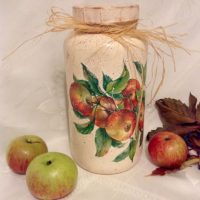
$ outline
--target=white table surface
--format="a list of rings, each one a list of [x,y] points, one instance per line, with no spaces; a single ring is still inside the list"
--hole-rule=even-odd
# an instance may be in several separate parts
[[[70,155],[68,144],[66,121],[66,111],[64,94],[65,88],[65,74],[63,54],[63,42],[68,32],[52,33],[28,43],[9,58],[1,63],[0,72],[0,133],[1,137],[0,142],[0,199],[5,200],[29,200],[34,199],[27,189],[24,176],[17,175],[11,172],[5,161],[5,156],[6,148],[11,139],[23,134],[36,134],[44,138],[48,145],[50,151],[59,151]],[[171,24],[178,23],[168,30],[174,33],[187,33],[182,40],[184,46],[189,49],[196,50],[200,50],[200,0],[165,0],[111,1],[95,0],[97,1],[71,0],[47,0],[43,1],[23,0],[0,0],[0,16],[1,21],[0,30],[0,52],[1,58],[4,56],[23,41],[45,30],[44,22],[48,16],[48,11],[51,6],[61,7],[71,14],[71,7],[76,4],[109,2],[110,3],[139,3],[141,8],[140,18],[144,20],[143,23],[149,25],[153,23],[154,26],[161,25],[165,26]],[[200,171],[195,167],[189,168],[174,174],[167,175],[163,177],[145,177],[155,168],[147,158],[146,151],[146,143],[144,143],[144,150],[141,158],[138,164],[131,170],[122,174],[105,176],[92,174],[79,168],[79,176],[77,186],[73,193],[65,198],[71,200],[100,200],[104,199],[115,200],[200,200]],[[178,98],[187,103],[189,92],[192,92],[200,101],[200,52],[191,51],[190,56],[179,50],[175,50],[176,62],[176,72],[173,71],[172,64],[166,60],[166,65],[167,69],[165,81],[155,100],[160,98],[167,97]],[[161,124],[158,114],[153,104],[146,106],[145,119],[145,134],[150,130],[155,128]],[[149,101],[150,92],[150,88],[147,88],[147,101]],[[148,71],[148,79],[150,79],[151,69],[149,66]]]

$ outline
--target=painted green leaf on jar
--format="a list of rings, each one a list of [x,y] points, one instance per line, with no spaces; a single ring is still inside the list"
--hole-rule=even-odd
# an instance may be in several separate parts
[[[136,140],[132,139],[129,145],[129,157],[131,160],[132,162],[134,157],[134,156],[136,152],[136,147],[137,145]]]
[[[112,139],[109,137],[104,128],[100,128],[98,129],[97,129],[95,137],[96,150],[96,154],[95,155],[99,157],[105,156],[104,155],[108,152],[110,148],[112,143]]]
[[[126,86],[128,82],[129,78],[130,77],[129,72],[126,65],[124,65],[124,68],[122,74],[121,73],[120,77],[113,81],[109,82],[107,86],[106,87],[106,92],[110,93],[111,94],[117,94],[121,93]]]
[[[92,121],[90,121],[83,124],[80,124],[74,123],[76,128],[78,132],[85,135],[86,134],[90,134],[94,128],[94,122]]]
[[[78,80],[74,74],[73,76],[74,82],[76,82],[83,86],[84,87],[89,91],[91,95],[95,95],[94,91],[92,90],[88,81],[84,80]]]
[[[96,76],[91,72],[90,72],[86,66],[86,64],[85,66],[82,62],[81,64],[83,69],[83,73],[86,79],[87,79],[92,90],[96,95],[105,95],[104,93],[99,86],[99,82]]]

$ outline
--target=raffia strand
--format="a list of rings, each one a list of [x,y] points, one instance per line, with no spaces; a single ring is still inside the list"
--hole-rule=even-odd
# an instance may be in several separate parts
[[[2,59],[5,60],[6,59],[27,43],[50,32],[59,32],[69,30],[73,30],[78,33],[96,34],[100,33],[112,38],[113,40],[117,41],[125,48],[129,48],[129,46],[133,46],[135,45],[126,41],[124,37],[136,38],[146,43],[153,50],[154,54],[154,61],[152,67],[155,65],[155,73],[157,73],[157,69],[159,61],[162,60],[162,74],[161,79],[157,86],[155,86],[155,80],[153,80],[153,85],[151,95],[151,103],[153,99],[154,99],[163,83],[165,76],[165,71],[164,56],[172,57],[171,58],[175,71],[176,67],[173,49],[177,48],[183,50],[189,54],[190,52],[182,46],[181,42],[178,41],[176,36],[171,35],[167,34],[164,27],[158,27],[150,29],[135,29],[140,21],[136,20],[124,23],[124,22],[109,24],[110,25],[98,24],[89,24],[82,22],[78,21],[73,17],[64,12],[61,8],[52,7],[50,15],[46,23],[49,28],[48,30],[27,40],[22,43],[12,51],[5,57]],[[170,52],[167,52],[160,47],[160,43],[161,44],[168,48]],[[156,74],[154,74],[154,79],[157,79]]]

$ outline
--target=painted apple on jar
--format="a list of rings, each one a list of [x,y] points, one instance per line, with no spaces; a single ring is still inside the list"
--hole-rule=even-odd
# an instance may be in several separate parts
[[[71,83],[69,91],[71,105],[77,118],[87,120],[87,122],[80,124],[75,122],[74,124],[78,133],[85,135],[91,134],[95,132],[95,140],[96,152],[95,156],[100,157],[104,156],[108,153],[110,148],[123,148],[122,152],[112,160],[115,162],[119,162],[129,157],[130,160],[133,161],[136,147],[142,145],[142,139],[144,111],[144,93],[138,80],[130,77],[129,71],[125,63],[123,69],[123,70],[118,78],[114,80],[109,76],[103,73],[103,83],[101,88],[98,79],[95,74],[92,73],[85,64],[81,63],[83,74],[85,79],[77,79],[75,75],[73,76],[74,82]],[[146,68],[146,65],[144,66],[138,62],[134,62],[133,64],[136,68],[141,78],[141,82],[144,83],[143,74]],[[97,130],[93,131],[96,126]],[[125,148],[123,147],[128,143]]]

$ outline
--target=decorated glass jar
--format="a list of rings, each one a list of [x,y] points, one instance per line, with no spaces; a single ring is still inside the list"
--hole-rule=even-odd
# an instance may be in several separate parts
[[[66,68],[67,96],[67,107],[69,131],[69,138],[71,153],[74,159],[79,166],[91,172],[101,174],[113,174],[122,172],[131,169],[138,160],[141,154],[143,137],[144,111],[144,87],[146,68],[147,48],[147,44],[139,39],[132,37],[127,33],[129,25],[136,30],[139,11],[138,5],[131,6],[109,7],[73,7],[73,16],[75,20],[84,26],[83,31],[81,25],[79,30],[75,29],[71,35],[66,40],[64,46],[65,50]],[[125,27],[127,28],[121,31]]]

